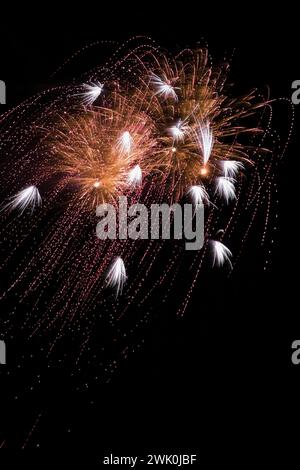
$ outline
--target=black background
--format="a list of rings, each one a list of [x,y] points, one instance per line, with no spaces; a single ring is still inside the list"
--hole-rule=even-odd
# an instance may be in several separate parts
[[[291,342],[300,336],[298,306],[298,190],[299,152],[297,142],[300,110],[296,109],[296,127],[290,147],[280,170],[280,235],[274,251],[272,267],[267,274],[245,271],[243,278],[225,282],[216,293],[207,286],[210,303],[203,300],[199,291],[184,319],[176,319],[171,312],[164,312],[148,330],[144,347],[122,366],[110,384],[99,387],[88,396],[74,393],[68,380],[58,374],[44,386],[43,396],[33,397],[31,406],[34,412],[16,406],[8,418],[12,437],[10,447],[18,449],[23,445],[36,417],[37,402],[42,402],[45,413],[28,446],[54,453],[60,449],[67,451],[69,456],[79,455],[94,459],[108,452],[123,448],[127,455],[141,453],[142,449],[161,451],[175,449],[180,453],[185,449],[196,450],[200,458],[211,463],[217,458],[233,461],[237,458],[237,449],[244,450],[247,459],[263,449],[266,461],[280,450],[279,438],[275,431],[272,445],[266,445],[267,427],[275,428],[285,405],[283,396],[275,397],[281,388],[294,389],[300,368],[291,364]],[[204,9],[201,5],[183,4],[141,4],[135,7],[117,5],[109,10],[106,6],[81,5],[70,9],[63,17],[59,9],[46,4],[43,13],[37,17],[19,12],[11,19],[2,20],[0,77],[7,85],[7,107],[12,106],[51,83],[50,75],[61,63],[83,44],[102,39],[122,40],[137,34],[150,36],[168,48],[191,45],[204,37],[213,56],[235,49],[230,79],[243,89],[270,87],[272,97],[291,96],[291,82],[299,78],[300,55],[297,49],[297,18],[291,7],[272,7],[266,14],[260,5],[244,2],[232,8],[215,6]],[[276,117],[276,124],[286,129],[287,112]],[[224,305],[224,294],[231,292],[231,309]],[[90,405],[91,396],[96,405]]]

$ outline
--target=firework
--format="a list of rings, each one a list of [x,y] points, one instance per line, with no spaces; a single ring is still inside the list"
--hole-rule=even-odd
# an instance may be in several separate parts
[[[215,181],[218,187],[218,195],[224,198],[226,203],[234,198],[233,180],[218,180],[219,177],[236,178],[244,167],[243,162],[252,163],[251,156],[254,150],[243,138],[244,134],[257,135],[261,130],[255,126],[251,128],[242,124],[243,120],[264,107],[264,103],[255,102],[255,94],[250,94],[236,100],[226,94],[224,72],[221,67],[214,70],[209,66],[207,51],[200,50],[186,55],[182,52],[177,59],[161,58],[159,68],[155,60],[153,66],[146,63],[141,81],[131,99],[138,104],[138,108],[143,110],[152,118],[156,143],[151,153],[152,174],[160,177],[163,186],[167,187],[172,200],[179,201],[186,192],[193,186],[203,185],[207,189]]]
[[[169,131],[173,137],[174,141],[174,144],[179,141],[183,141],[184,139],[185,134],[189,131],[189,127],[179,120],[179,122],[175,125],[169,128]]]
[[[61,175],[66,174],[71,185],[72,181],[78,189],[78,197],[84,202],[91,202],[90,209],[102,203],[115,201],[119,195],[123,195],[132,187],[141,183],[141,170],[137,162],[145,162],[146,157],[154,146],[154,140],[151,134],[151,121],[145,114],[137,113],[134,107],[130,104],[129,100],[120,96],[115,97],[109,107],[96,108],[92,110],[80,111],[68,117],[58,118],[55,140],[52,139],[51,151],[54,158],[56,171]],[[148,164],[144,164],[145,170]]]
[[[191,196],[195,204],[195,205],[202,204],[209,201],[209,197],[208,194],[203,185],[200,185],[196,186],[192,186],[189,190],[188,192]]]
[[[155,95],[162,98],[166,100],[166,99],[170,98],[176,101],[177,101],[177,97],[175,89],[172,85],[170,80],[165,76],[162,77],[162,78],[157,75],[153,73],[150,76],[150,81],[153,86],[155,90]],[[178,87],[175,88],[178,89]]]
[[[222,266],[223,264],[227,262],[232,269],[232,266],[230,258],[232,257],[232,253],[231,252],[224,244],[219,241],[213,241],[213,264],[218,266]]]
[[[130,185],[136,186],[140,186],[142,183],[142,171],[139,165],[137,163],[137,166],[136,164],[132,170],[131,169],[128,175],[128,181]]]
[[[123,287],[127,277],[126,275],[126,271],[124,263],[121,257],[117,257],[111,265],[108,272],[106,279],[107,283],[108,286],[116,289],[116,295],[117,295],[122,292]]]
[[[224,177],[227,178],[233,178],[237,175],[240,170],[244,169],[244,165],[240,162],[235,161],[231,160],[232,161],[228,160],[222,162],[222,168],[224,172]]]
[[[222,177],[217,177],[216,184],[217,184],[216,188],[216,192],[220,197],[224,198],[227,204],[232,200],[236,198],[236,196],[234,184],[235,180],[231,178],[220,176]]]
[[[133,144],[133,138],[130,133],[129,131],[124,131],[118,139],[117,142],[117,147],[121,155],[130,154]]]
[[[206,124],[200,125],[199,128],[198,135],[199,145],[200,147],[203,160],[203,164],[206,165],[211,155],[212,150],[213,146],[213,136],[212,131],[209,124],[207,122]]]
[[[234,98],[234,86],[227,87],[228,63],[212,66],[207,49],[185,49],[177,54],[166,53],[152,41],[137,38],[115,47],[109,43],[111,57],[79,76],[76,71],[73,83],[46,90],[2,114],[0,123],[1,179],[0,192],[5,210],[1,211],[1,307],[0,328],[2,335],[28,345],[30,352],[38,344],[37,357],[42,364],[72,372],[72,384],[76,376],[84,379],[84,389],[88,388],[89,378],[100,383],[107,383],[123,361],[140,348],[144,341],[145,329],[157,314],[163,315],[169,310],[180,316],[184,314],[194,294],[201,292],[194,305],[210,302],[210,293],[217,295],[224,275],[242,277],[244,253],[249,245],[262,250],[246,260],[252,267],[266,269],[274,241],[275,219],[277,206],[276,187],[277,164],[287,146],[272,127],[273,111],[269,100],[253,92]],[[135,217],[116,203],[127,199],[135,208],[139,202],[148,208],[152,204],[177,203],[175,207],[192,202],[188,223],[191,237],[199,215],[198,206],[204,206],[204,239],[197,250],[185,251],[186,240],[175,237],[173,241],[159,239],[159,230],[165,222],[154,218],[152,239],[129,239],[123,218]],[[97,237],[97,224],[111,219],[114,230],[106,232],[108,238]],[[22,355],[16,361],[18,369],[23,370],[30,358]],[[174,209],[169,220],[175,226],[176,214]],[[30,392],[30,383],[26,381],[25,397]]]
[[[30,208],[31,212],[37,207],[41,205],[42,201],[38,188],[34,186],[30,186],[26,188],[18,192],[18,193],[11,197],[10,201],[2,209],[13,210],[17,209],[21,214],[27,209]]]
[[[103,90],[104,85],[99,82],[95,82],[97,83],[85,84],[83,86],[85,90],[83,93],[79,94],[79,96],[82,96],[82,103],[87,106],[91,106],[98,98],[102,92]]]
[[[25,319],[31,335],[43,329],[57,331],[57,338],[61,338],[65,329],[81,331],[81,325],[86,320],[84,332],[87,338],[97,315],[114,312],[113,322],[135,306],[150,313],[155,296],[166,298],[178,289],[184,300],[177,310],[180,314],[184,312],[198,278],[206,266],[233,266],[233,256],[226,244],[229,238],[234,254],[234,264],[238,259],[260,210],[268,213],[263,231],[265,239],[271,204],[272,172],[273,155],[265,150],[264,113],[268,119],[269,104],[251,93],[235,99],[226,85],[227,64],[211,67],[207,50],[185,50],[173,57],[152,46],[139,44],[136,48],[116,53],[111,60],[81,77],[82,86],[60,87],[47,97],[36,96],[25,108],[28,112],[25,119],[21,113],[4,119],[6,130],[0,148],[11,158],[1,169],[3,195],[11,198],[5,207],[23,212],[22,224],[5,210],[2,228],[3,233],[10,230],[14,237],[5,237],[5,257],[3,265],[12,273],[2,294],[3,298],[15,295],[22,301],[35,304]],[[144,244],[128,240],[119,224],[119,241],[110,237],[100,241],[96,236],[95,208],[101,204],[115,204],[122,195],[144,205],[192,201],[195,206],[205,204],[205,242],[203,248],[187,261],[187,273],[180,272],[186,258],[179,240],[169,254],[163,241],[143,240]],[[212,241],[213,260],[205,265],[204,260],[212,254],[207,247],[222,227],[222,241]],[[9,269],[14,254],[20,258],[17,269]],[[41,239],[31,244],[39,227]],[[187,288],[183,287],[176,279],[186,278]],[[6,185],[8,171],[11,175],[10,187]],[[23,254],[24,245],[29,246],[29,253]],[[42,209],[33,211],[41,202],[43,196]],[[117,213],[116,224],[123,218]],[[110,287],[114,290],[117,298],[113,298]],[[240,177],[247,172],[247,178]]]

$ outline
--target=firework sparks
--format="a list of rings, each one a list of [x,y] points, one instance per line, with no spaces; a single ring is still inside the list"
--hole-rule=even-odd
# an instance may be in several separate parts
[[[165,76],[163,79],[156,75],[156,74],[152,73],[150,77],[150,80],[154,87],[155,87],[156,91],[155,95],[164,99],[166,99],[170,98],[176,101],[178,100],[178,98],[175,89],[172,85],[170,81]],[[178,87],[175,88],[178,89]]]
[[[184,139],[184,137],[189,128],[188,127],[185,123],[180,120],[177,124],[169,128],[169,131],[173,138],[176,142],[185,140]]]
[[[72,331],[74,317],[78,328],[89,311],[89,326],[93,321],[92,312],[99,311],[98,306],[112,308],[112,299],[107,300],[106,285],[114,288],[118,296],[128,278],[123,259],[132,259],[132,275],[128,283],[122,313],[133,306],[142,305],[174,276],[167,289],[170,293],[177,274],[172,267],[180,268],[184,254],[175,248],[164,266],[156,266],[161,272],[153,286],[147,285],[152,267],[162,259],[159,255],[167,244],[141,244],[122,239],[122,259],[120,255],[120,241],[114,239],[98,240],[95,236],[95,207],[103,203],[116,208],[119,196],[127,196],[135,202],[149,204],[183,202],[187,196],[196,204],[207,204],[205,234],[216,233],[217,224],[222,223],[238,257],[252,226],[261,203],[260,194],[272,183],[272,156],[266,163],[262,138],[269,135],[257,128],[257,122],[264,124],[263,111],[258,115],[256,110],[267,109],[252,92],[235,100],[231,88],[226,87],[226,66],[212,67],[206,50],[185,50],[175,57],[154,50],[152,46],[128,51],[118,59],[116,53],[106,67],[101,64],[86,75],[91,82],[85,85],[80,100],[67,100],[77,88],[70,85],[58,88],[55,95],[44,96],[38,107],[32,103],[34,111],[25,124],[16,118],[12,125],[8,118],[7,134],[0,136],[3,155],[10,155],[10,160],[1,167],[3,200],[10,189],[7,183],[9,173],[14,188],[26,187],[12,198],[6,208],[22,211],[40,206],[41,200],[37,187],[47,188],[42,209],[30,221],[33,225],[19,227],[17,219],[4,213],[2,231],[11,230],[11,223],[15,234],[21,230],[20,239],[30,241],[38,222],[48,236],[24,255],[24,244],[12,246],[6,236],[7,267],[14,249],[20,259],[17,278],[10,280],[3,296],[11,292],[25,299],[31,297],[37,302],[26,319],[29,330],[60,326],[62,321]],[[190,299],[198,274],[203,271],[209,250],[198,251],[188,270],[192,277],[186,300]],[[220,242],[212,241],[214,265],[231,264],[232,252]],[[215,195],[224,199],[229,206],[225,209],[215,206]],[[246,160],[251,168],[246,178],[238,178]],[[247,213],[242,204],[252,199],[255,192],[255,201]],[[18,161],[13,161],[15,141],[19,143]],[[119,315],[123,296],[113,307]],[[235,198],[235,180],[239,181],[239,197]],[[46,305],[42,318],[37,313]],[[236,199],[232,212],[229,203]],[[101,106],[94,105],[101,96]],[[33,180],[37,186],[26,186]]]
[[[243,165],[239,160],[250,161],[248,146],[239,142],[239,137],[246,131],[253,136],[260,131],[256,127],[250,128],[241,125],[241,121],[256,109],[256,104],[252,106],[253,94],[247,95],[237,101],[226,95],[222,68],[217,75],[209,65],[206,51],[200,50],[190,54],[186,60],[183,53],[179,59],[174,60],[164,57],[158,69],[156,60],[153,69],[148,71],[149,81],[142,79],[141,86],[132,98],[138,104],[138,108],[150,114],[153,121],[156,144],[151,155],[151,173],[161,177],[163,184],[168,189],[171,201],[179,201],[189,188],[202,184],[208,192],[210,183],[219,184],[219,192],[228,202],[234,198],[233,187],[229,180],[243,169]],[[222,176],[230,179],[222,183],[217,178]]]
[[[106,278],[108,288],[109,287],[111,287],[116,289],[116,294],[117,296],[122,293],[123,287],[126,280],[127,279],[125,265],[121,257],[117,257],[113,262],[110,267]]]
[[[84,85],[85,92],[81,93],[80,96],[82,96],[82,103],[87,106],[91,106],[97,99],[99,97],[103,90],[104,85],[99,82],[95,82],[97,83],[85,84]]]
[[[204,203],[205,202],[209,202],[209,196],[206,190],[203,185],[195,185],[190,188],[188,192],[191,196],[195,205],[199,205]]]
[[[244,169],[244,165],[241,162],[229,160],[227,160],[222,162],[222,166],[224,173],[224,177],[227,178],[234,178],[239,172],[239,171]]]
[[[135,186],[140,186],[142,183],[142,171],[139,165],[137,165],[131,170],[130,171],[128,177],[128,181],[130,185]]]
[[[232,270],[232,264],[230,259],[232,255],[231,251],[222,243],[218,241],[212,241],[213,245],[213,265],[217,265],[219,267],[223,265],[227,262],[230,266]]]
[[[130,185],[138,185],[141,181],[141,172],[135,163],[141,160],[146,168],[150,165],[145,163],[145,157],[153,146],[153,138],[151,134],[151,126],[147,117],[141,115],[129,105],[127,99],[118,96],[112,104],[110,109],[104,108],[86,111],[75,116],[66,117],[58,120],[58,130],[51,150],[54,155],[56,171],[61,174],[67,174],[70,182],[73,181],[79,189],[80,199],[84,201],[90,201],[93,206],[102,203],[113,201],[127,190]],[[122,131],[126,124],[130,125],[131,131]]]
[[[133,139],[129,131],[124,131],[120,137],[119,138],[117,144],[117,146],[121,154],[129,154],[132,148],[133,143]]]
[[[213,146],[213,134],[209,124],[207,123],[201,126],[200,126],[198,135],[199,143],[202,152],[203,160],[204,165],[206,165],[211,155],[212,150]]]
[[[32,185],[20,191],[15,195],[11,198],[10,202],[5,205],[3,209],[12,210],[18,210],[22,214],[27,208],[31,208],[31,212],[37,207],[41,205],[42,201],[39,191],[37,187]]]
[[[234,184],[234,180],[231,178],[222,177],[218,177],[216,181],[217,184],[216,191],[219,196],[225,199],[226,203],[228,204],[230,200],[232,200],[236,198],[235,188]]]

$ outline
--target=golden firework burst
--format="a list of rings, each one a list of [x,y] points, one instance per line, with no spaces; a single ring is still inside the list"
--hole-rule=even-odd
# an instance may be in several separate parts
[[[151,119],[144,112],[138,112],[132,101],[118,94],[114,93],[108,107],[94,107],[90,109],[80,109],[67,116],[60,116],[58,119],[56,132],[51,144],[52,151],[55,157],[55,168],[57,172],[67,175],[71,183],[73,182],[78,190],[80,199],[90,202],[94,206],[103,203],[115,201],[118,196],[132,190],[141,183],[142,171],[139,164],[147,161],[146,157],[151,151],[155,143],[153,137]],[[143,164],[144,172],[148,166]]]
[[[207,51],[202,49],[195,51],[184,51],[175,59],[162,58],[147,68],[147,77],[143,71],[141,84],[135,92],[135,100],[153,122],[156,142],[155,148],[151,155],[152,172],[161,176],[170,188],[172,196],[175,200],[179,199],[194,185],[205,184],[213,178],[224,175],[224,162],[242,161],[251,163],[249,139],[244,145],[242,137],[243,133],[254,134],[260,132],[258,128],[249,126],[247,119],[266,103],[258,102],[254,92],[235,99],[226,93],[225,85],[228,67],[224,65],[213,69],[209,64]],[[241,164],[234,167],[236,171],[243,169]]]

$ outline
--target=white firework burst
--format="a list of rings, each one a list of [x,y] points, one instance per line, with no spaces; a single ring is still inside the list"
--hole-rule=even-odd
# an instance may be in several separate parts
[[[100,95],[102,93],[104,85],[97,81],[97,82],[92,83],[88,84],[84,84],[83,86],[86,91],[82,93],[80,93],[80,96],[82,96],[82,103],[87,106],[89,106],[93,104]]]
[[[233,178],[237,175],[239,171],[244,169],[244,165],[240,162],[231,160],[221,161],[222,165],[222,167],[224,172],[224,176],[227,178]]]
[[[117,144],[118,150],[119,150],[121,154],[129,154],[132,148],[133,140],[132,136],[131,136],[130,132],[126,131],[122,133],[122,134],[118,139]]]
[[[217,187],[216,188],[216,192],[219,196],[225,198],[227,204],[230,200],[236,199],[235,187],[234,184],[235,180],[231,178],[222,177],[218,177],[216,180]]]
[[[140,186],[142,182],[142,171],[139,165],[138,164],[129,172],[128,177],[128,183],[133,186]]]
[[[199,128],[198,136],[198,140],[201,150],[203,158],[203,161],[204,165],[207,163],[211,155],[213,144],[214,139],[213,138],[213,134],[211,129],[209,123],[208,123],[201,125]]]
[[[213,240],[212,242],[213,246],[213,257],[214,257],[213,261],[213,265],[222,266],[226,261],[230,266],[232,270],[232,264],[230,259],[232,256],[232,252],[222,243],[218,241]]]
[[[125,265],[121,257],[117,257],[112,263],[109,269],[106,277],[107,285],[107,286],[111,287],[116,288],[116,295],[118,296],[122,291],[125,282],[127,278],[126,273]]]
[[[188,194],[190,194],[192,198],[195,205],[199,205],[204,203],[204,201],[209,202],[209,196],[206,190],[203,185],[194,185],[193,187],[192,185],[188,191]]]
[[[150,76],[150,81],[156,89],[156,91],[155,95],[157,95],[165,99],[170,98],[174,99],[176,102],[178,99],[175,89],[180,89],[177,87],[173,87],[170,81],[165,76],[163,79],[161,78],[157,75],[153,73]]]
[[[184,139],[185,134],[188,132],[189,128],[189,126],[185,124],[185,121],[183,121],[179,120],[177,124],[169,128],[169,131],[173,138],[175,142],[181,141],[185,140]]]
[[[32,212],[36,207],[41,205],[42,201],[39,191],[37,187],[33,185],[25,188],[17,193],[11,197],[10,201],[2,209],[13,210],[19,210],[21,214],[28,208],[31,208]]]

